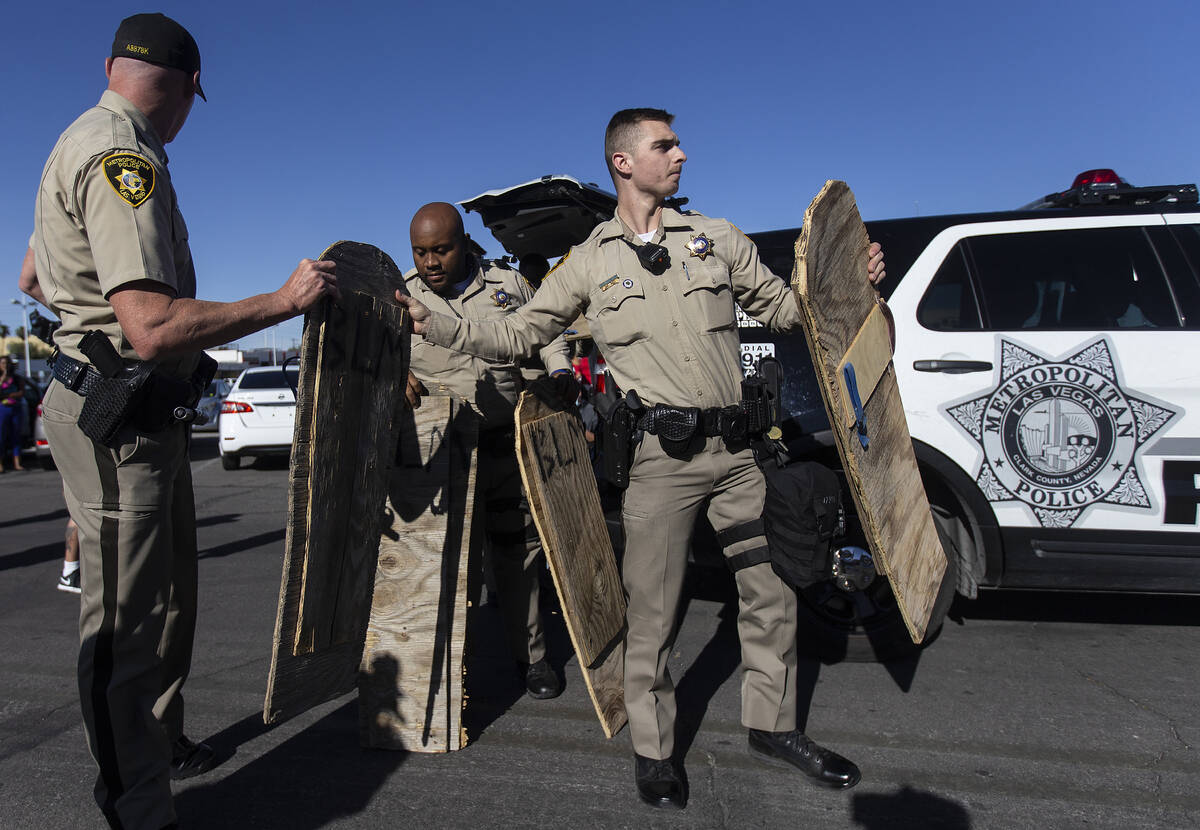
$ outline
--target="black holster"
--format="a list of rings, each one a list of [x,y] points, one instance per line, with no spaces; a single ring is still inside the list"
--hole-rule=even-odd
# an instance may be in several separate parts
[[[601,427],[597,436],[601,470],[604,477],[613,487],[622,490],[628,488],[630,470],[636,443],[639,416],[643,410],[639,399],[632,390],[626,397],[619,397],[611,383],[606,386],[606,393],[596,397],[594,406],[601,421]]]
[[[87,390],[77,423],[81,431],[91,439],[112,447],[127,424],[142,432],[156,432],[164,430],[176,422],[189,422],[195,418],[195,407],[217,369],[217,362],[205,354],[201,354],[196,369],[189,379],[178,379],[155,371],[153,364],[142,362],[122,363],[106,337],[87,337],[81,346],[95,368],[73,364],[84,374],[100,372],[86,381]]]

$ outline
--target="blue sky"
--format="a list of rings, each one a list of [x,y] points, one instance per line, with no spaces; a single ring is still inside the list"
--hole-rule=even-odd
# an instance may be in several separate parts
[[[1136,185],[1200,180],[1195,54],[1200,8],[1196,0],[1054,2],[696,2],[676,4],[529,2],[518,4],[341,2],[337,3],[167,2],[151,8],[94,2],[19,3],[7,11],[10,35],[0,61],[0,90],[10,113],[0,141],[7,174],[0,181],[0,255],[10,274],[0,298],[0,322],[20,325],[15,277],[31,230],[33,200],[42,165],[57,136],[104,88],[103,64],[119,19],[137,11],[161,10],[187,26],[201,47],[208,104],[198,101],[180,137],[169,148],[171,173],[189,229],[203,299],[228,300],[277,288],[299,260],[342,238],[370,242],[409,268],[407,225],[414,210],[429,200],[455,201],[549,173],[565,173],[609,187],[602,158],[602,129],[613,111],[630,105],[671,109],[689,159],[680,189],[695,210],[727,218],[749,231],[798,225],[808,202],[828,177],[849,181],[865,218],[1004,209],[1068,186],[1076,171],[1111,166]],[[472,214],[467,228],[493,256],[504,253]],[[278,327],[280,345],[299,336],[298,321]],[[247,348],[270,342],[260,334],[241,341]]]

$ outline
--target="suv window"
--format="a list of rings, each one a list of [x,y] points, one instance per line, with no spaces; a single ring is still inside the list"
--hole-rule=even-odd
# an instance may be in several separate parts
[[[964,245],[960,242],[949,254],[939,268],[930,286],[918,307],[918,320],[924,327],[941,331],[964,330],[976,330],[983,327],[975,294],[966,264]]]
[[[1197,278],[1200,274],[1200,225],[1176,225],[1171,227],[1171,233],[1182,249],[1187,262],[1178,262],[1178,256],[1173,260],[1164,253],[1164,259],[1172,280],[1184,319],[1185,326],[1193,329],[1200,326],[1200,283]],[[1156,237],[1152,237],[1160,252],[1172,251],[1169,243],[1163,242]],[[1161,233],[1160,229],[1152,229],[1157,233]]]
[[[960,241],[942,266],[923,299],[918,313],[921,324],[939,330],[1024,330],[1162,328],[1180,328],[1180,319],[1158,257],[1142,228],[1101,228],[976,236]],[[972,310],[965,270],[968,265],[979,293],[982,318]]]

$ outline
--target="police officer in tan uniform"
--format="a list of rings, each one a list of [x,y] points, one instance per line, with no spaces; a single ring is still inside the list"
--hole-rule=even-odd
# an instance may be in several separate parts
[[[796,596],[767,563],[761,516],[765,493],[764,479],[738,429],[742,376],[735,304],[773,331],[795,331],[801,317],[791,289],[760,262],[756,246],[730,223],[664,207],[664,200],[676,192],[685,155],[665,110],[640,109],[617,112],[606,129],[605,153],[618,196],[617,216],[597,228],[547,276],[531,304],[497,324],[463,320],[405,299],[418,332],[431,342],[495,359],[509,359],[553,338],[583,313],[617,383],[625,392],[636,391],[650,411],[678,424],[690,407],[698,411],[695,431],[679,441],[668,438],[668,430],[646,435],[636,449],[621,512],[626,540],[622,577],[628,601],[625,653],[625,703],[636,757],[635,778],[641,800],[658,807],[683,807],[687,801],[679,759],[673,758],[676,705],[667,663],[676,634],[676,619],[696,513],[704,508],[721,541],[739,592],[738,632],[742,651],[742,721],[749,729],[750,750],[758,757],[792,764],[822,785],[852,787],[861,777],[855,764],[813,742],[796,728]],[[867,255],[873,280],[883,278],[882,256],[874,245]],[[654,432],[653,419],[643,419],[642,426]]]
[[[85,732],[99,771],[94,794],[111,827],[156,829],[176,824],[169,781],[209,770],[217,762],[212,749],[183,735],[183,685],[189,670],[196,617],[197,557],[187,424],[175,419],[170,394],[192,381],[203,351],[303,312],[327,294],[337,296],[334,263],[304,260],[279,290],[232,303],[199,302],[188,236],[168,170],[165,147],[182,129],[200,87],[200,56],[194,39],[180,24],[160,14],[138,14],[121,22],[105,67],[109,89],[61,135],[45,165],[37,194],[32,256],[40,295],[63,322],[55,336],[54,378],[43,401],[45,429],[62,476],[68,509],[79,528],[82,582],[78,673]],[[80,343],[91,332],[87,354],[100,354],[90,343],[109,345],[122,371],[152,369],[150,388],[159,391],[123,419],[107,443],[88,437],[78,423],[86,403],[103,410],[114,398]],[[150,410],[165,412],[164,422],[149,426]]]
[[[418,406],[420,387],[440,393],[447,392],[472,402],[482,419],[479,440],[477,486],[478,514],[484,517],[487,545],[510,652],[519,665],[527,693],[538,700],[556,697],[561,691],[560,680],[545,658],[543,627],[538,605],[541,545],[530,515],[515,454],[514,407],[525,384],[522,361],[489,360],[413,338],[409,401]],[[410,224],[410,240],[416,269],[405,275],[408,290],[424,304],[454,317],[472,320],[499,320],[511,315],[533,298],[533,291],[520,274],[503,263],[484,261],[470,252],[460,213],[449,203],[432,203],[420,208]],[[574,381],[567,346],[560,335],[539,351],[542,364],[551,375]]]

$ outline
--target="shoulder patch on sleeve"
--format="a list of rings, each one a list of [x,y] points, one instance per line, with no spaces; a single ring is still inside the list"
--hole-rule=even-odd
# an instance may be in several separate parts
[[[117,195],[135,208],[144,203],[152,194],[156,183],[156,174],[154,166],[146,159],[137,154],[129,152],[120,152],[111,154],[104,158],[102,163],[104,176]]]
[[[558,262],[554,264],[543,278],[543,282],[548,278],[562,265],[567,261],[574,249],[574,246],[573,246],[560,258]]]

